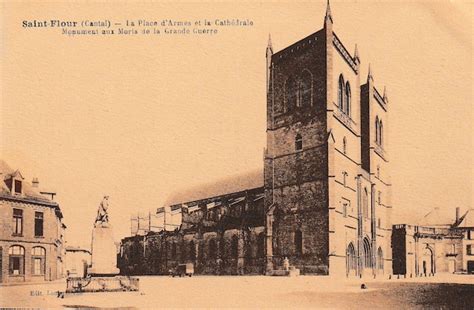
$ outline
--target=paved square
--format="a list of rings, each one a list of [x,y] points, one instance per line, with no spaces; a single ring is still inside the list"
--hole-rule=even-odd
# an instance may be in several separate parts
[[[77,307],[125,307],[148,308],[169,308],[184,307],[203,308],[216,307],[261,308],[265,307],[298,308],[306,307],[317,308],[339,308],[347,309],[372,308],[385,309],[416,308],[468,309],[474,308],[474,276],[451,275],[426,278],[382,280],[337,280],[329,277],[307,276],[294,277],[236,276],[221,277],[213,276],[197,276],[190,278],[174,278],[163,276],[150,276],[140,277],[140,292],[67,294],[64,299],[57,298],[56,291],[65,289],[65,281],[59,281],[42,284],[21,285],[0,287],[1,307],[38,307],[42,308]],[[361,283],[366,283],[368,289],[360,290]]]

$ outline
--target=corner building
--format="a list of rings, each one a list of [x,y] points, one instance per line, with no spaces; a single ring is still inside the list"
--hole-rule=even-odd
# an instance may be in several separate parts
[[[0,159],[0,283],[39,282],[56,280],[63,277],[64,245],[64,236],[66,227],[63,221],[63,215],[58,203],[48,198],[39,190],[39,181],[35,177],[31,183],[25,180],[20,171],[11,169],[6,162]],[[44,193],[49,196],[54,193]]]
[[[361,62],[356,47],[352,55],[333,30],[333,17],[328,3],[323,28],[301,40],[274,54],[270,39],[266,52],[267,62],[267,147],[265,152],[264,175],[266,243],[266,270],[279,269],[285,257],[304,274],[324,274],[352,276],[374,276],[391,273],[391,190],[387,144],[388,110],[389,106],[386,91],[381,92],[376,88],[370,68],[361,86],[360,66]]]

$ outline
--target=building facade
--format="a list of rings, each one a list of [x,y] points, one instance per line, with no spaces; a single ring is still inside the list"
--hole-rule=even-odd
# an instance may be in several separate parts
[[[34,179],[31,184],[25,181],[20,171],[11,169],[4,161],[0,161],[0,224],[0,264],[1,268],[0,281],[2,283],[54,280],[63,277],[64,234],[65,226],[62,221],[63,216],[58,204],[40,193],[38,186],[38,180]]]
[[[211,192],[220,192],[226,184],[233,183],[235,189],[235,178],[213,186],[216,191],[196,189],[201,195],[192,195],[192,198],[204,197],[202,199],[187,201],[190,196],[180,195],[172,200],[171,211],[182,210],[182,224],[173,230],[164,229],[158,232],[149,232],[143,235],[137,235],[123,239],[118,257],[118,266],[123,274],[131,275],[144,274],[167,274],[180,264],[193,263],[195,273],[200,274],[238,275],[243,274],[264,274],[264,244],[265,240],[264,225],[263,187],[256,187],[220,195],[212,196]],[[260,170],[256,176],[248,175],[249,180],[256,185],[262,184],[262,174]],[[164,212],[164,208],[160,208],[157,212]],[[212,197],[205,197],[209,193]]]
[[[456,220],[452,223],[448,225],[441,225],[436,222],[426,222],[424,226],[401,224],[393,226],[392,240],[393,252],[393,273],[397,275],[402,275],[407,277],[426,276],[434,275],[438,273],[474,273],[474,209],[469,209],[463,216],[459,216],[459,207],[456,210]]]
[[[376,87],[370,69],[367,78],[360,76],[360,60],[356,46],[353,55],[349,52],[333,30],[333,18],[328,4],[323,29],[316,32],[278,52],[274,53],[270,41],[267,50],[267,147],[265,155],[265,196],[267,244],[267,270],[275,269],[282,264],[282,259],[286,257],[305,274],[377,275],[391,272],[391,249],[390,245],[391,227],[391,189],[387,150],[388,100],[385,90],[382,94]]]
[[[264,171],[256,178],[263,179],[262,185],[243,187],[237,190],[225,186],[221,196],[209,195],[197,188],[194,193],[205,193],[194,199],[180,199],[181,205],[170,203],[171,207],[183,207],[183,225],[173,233],[165,231],[154,235],[154,251],[150,247],[150,236],[125,238],[122,243],[122,268],[148,268],[142,262],[153,254],[158,256],[159,273],[180,262],[196,261],[198,272],[235,274],[251,272],[261,273],[281,269],[285,258],[304,274],[327,274],[343,276],[377,276],[392,273],[391,236],[391,186],[389,169],[387,132],[389,104],[387,94],[376,87],[370,68],[367,76],[362,78],[360,71],[361,61],[356,48],[351,55],[334,31],[332,14],[328,5],[322,29],[275,53],[270,39],[266,51],[267,81],[267,145],[264,158]],[[212,220],[214,212],[232,214],[235,204],[226,198],[242,196],[241,204],[260,210],[250,216],[246,211]],[[261,255],[265,256],[261,266],[253,268],[262,259]],[[163,254],[167,259],[163,268]]]

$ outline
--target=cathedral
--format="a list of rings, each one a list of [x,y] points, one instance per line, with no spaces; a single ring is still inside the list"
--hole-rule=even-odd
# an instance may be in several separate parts
[[[360,76],[361,61],[356,46],[352,54],[333,30],[333,18],[328,4],[322,29],[274,54],[270,41],[267,48],[267,146],[265,155],[264,178],[266,221],[266,253],[267,271],[281,264],[282,258],[287,257],[292,264],[302,269],[304,273],[357,275],[391,273],[391,251],[390,244],[391,228],[390,215],[391,211],[390,194],[391,188],[386,145],[389,105],[386,91],[381,92],[376,87],[370,69],[367,77]]]
[[[266,49],[267,137],[263,170],[184,193],[179,193],[170,198],[165,207],[182,212],[182,224],[172,231],[149,232],[144,236],[134,236],[123,239],[119,256],[119,266],[123,274],[163,274],[180,263],[193,263],[197,274],[274,274],[288,263],[303,274],[373,277],[392,274],[391,233],[391,187],[387,141],[389,99],[385,89],[377,88],[370,67],[367,76],[360,76],[361,61],[356,47],[350,52],[333,30],[333,17],[328,3],[322,29],[275,53],[270,38]]]

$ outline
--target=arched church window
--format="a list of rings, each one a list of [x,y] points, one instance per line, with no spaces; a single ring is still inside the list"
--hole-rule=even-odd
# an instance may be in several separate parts
[[[369,214],[368,209],[368,200],[369,202],[368,196],[368,192],[367,188],[364,188],[362,202],[362,212],[364,217],[367,218],[368,218]]]
[[[302,231],[298,229],[298,230],[295,231],[294,240],[295,250],[295,254],[299,255],[303,254],[303,244]]]
[[[354,274],[357,267],[357,259],[354,246],[352,242],[348,245],[346,252],[346,261],[347,267],[346,265],[347,270],[347,274]]]
[[[302,150],[303,146],[302,136],[299,134],[297,134],[295,138],[295,147],[296,151]]]
[[[171,249],[171,253],[172,259],[176,259],[177,253],[177,246],[175,242],[173,242],[172,245]]]
[[[213,259],[217,258],[217,245],[215,239],[211,239],[209,242],[209,256],[212,260]]]
[[[345,89],[344,79],[342,75],[342,73],[339,77],[338,92],[338,106],[341,111],[343,111],[344,97],[344,87]]]
[[[379,125],[379,143],[382,147],[383,143],[383,125],[382,120],[380,120]]]
[[[194,241],[190,241],[189,246],[189,256],[190,256],[189,258],[193,261],[197,260],[196,259],[196,247]]]
[[[351,110],[351,90],[349,82],[346,82],[346,86],[345,103],[345,111],[344,111],[346,115],[350,116]]]
[[[296,107],[297,103],[297,90],[296,83],[293,77],[290,76],[287,80],[285,84],[285,112],[293,110]]]
[[[312,75],[308,70],[304,70],[302,73],[301,78],[299,83],[298,98],[299,103],[298,105],[302,107],[311,106],[312,104]]]
[[[376,116],[375,123],[375,140],[378,145],[379,143],[379,120],[378,116]]]
[[[231,246],[232,252],[231,254],[233,258],[238,258],[239,256],[239,239],[237,235],[235,235],[232,237]]]

